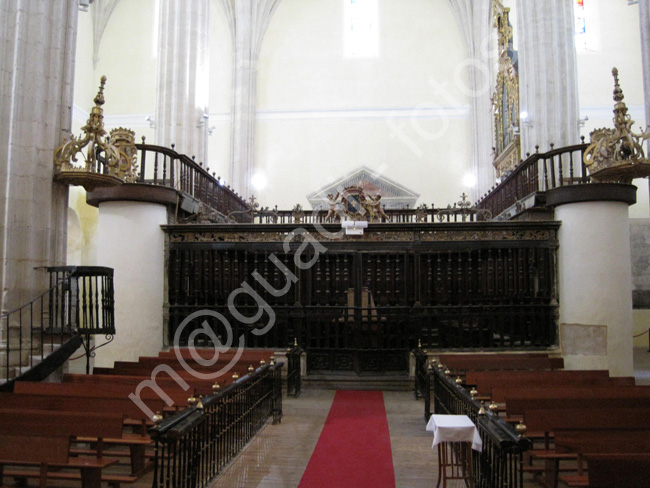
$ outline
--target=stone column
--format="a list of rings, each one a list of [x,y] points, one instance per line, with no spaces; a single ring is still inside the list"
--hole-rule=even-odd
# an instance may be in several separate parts
[[[231,31],[233,51],[231,124],[231,152],[229,172],[229,183],[232,188],[246,199],[252,194],[251,178],[255,167],[255,153],[256,84],[257,64],[261,44],[272,15],[281,0],[221,0],[229,21]]]
[[[67,187],[53,182],[53,157],[55,149],[61,144],[71,127],[78,9],[78,0],[59,0],[55,1],[0,1],[0,129],[0,264],[0,310],[5,311],[23,305],[45,289],[47,282],[47,272],[34,270],[35,267],[65,264],[67,224]]]
[[[650,73],[650,0],[639,0],[640,37],[641,41],[642,69],[643,73]],[[643,76],[644,95],[645,107],[645,116],[646,126],[650,126],[650,77]],[[650,141],[647,141],[645,150],[647,155],[650,155]]]
[[[477,185],[474,191],[473,199],[489,190],[494,183],[495,175],[494,168],[492,164],[493,124],[491,113],[491,98],[495,82],[494,63],[496,54],[492,52],[494,45],[492,21],[492,1],[452,0],[447,0],[457,19],[468,49],[467,59],[462,63],[468,71],[468,85],[465,91],[469,95],[471,111],[472,141],[472,167],[477,180]]]
[[[642,72],[646,73],[650,72],[650,0],[639,0],[640,37],[641,41],[642,67]],[[646,124],[650,126],[650,77],[644,75],[643,79],[645,106]]]
[[[560,313],[559,318],[560,344],[567,369],[607,369],[611,376],[633,376],[633,342],[632,283],[628,205],[635,203],[636,186],[622,184],[603,183],[562,187],[547,192],[547,204],[555,208],[555,219],[562,222],[558,235],[558,278]]]
[[[521,121],[521,139],[522,159],[528,153],[533,153],[537,144],[541,153],[549,150],[552,142],[556,148],[579,143],[579,112],[573,6],[573,0],[551,0],[539,1],[517,0],[517,11],[519,54],[520,109],[528,113],[527,119]]]
[[[160,4],[159,31],[159,53],[157,81],[157,99],[155,115],[156,143],[168,147],[173,143],[178,152],[196,157],[197,162],[207,162],[206,145],[208,132],[209,74],[209,34],[210,0],[162,0]]]
[[[136,361],[139,356],[157,355],[163,346],[163,303],[165,291],[164,284],[164,244],[165,236],[161,226],[167,223],[167,207],[159,203],[135,201],[105,201],[99,204],[98,233],[98,253],[102,258],[103,265],[114,268],[115,309],[116,334],[110,347],[98,348],[93,366],[112,367],[116,360]]]

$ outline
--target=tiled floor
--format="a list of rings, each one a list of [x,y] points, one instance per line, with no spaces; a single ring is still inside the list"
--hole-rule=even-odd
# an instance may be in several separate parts
[[[297,487],[318,439],[334,397],[334,390],[312,390],[304,390],[299,398],[286,398],[283,405],[284,417],[280,425],[268,425],[216,482],[212,488],[231,487],[251,488],[255,487],[272,488],[293,488]],[[433,434],[425,431],[424,408],[422,400],[416,401],[412,392],[383,392],[389,427],[397,487],[421,488],[431,488],[435,486],[437,474],[436,453],[431,447]]]

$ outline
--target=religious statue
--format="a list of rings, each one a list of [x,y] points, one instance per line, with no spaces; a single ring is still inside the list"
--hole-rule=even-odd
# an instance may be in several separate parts
[[[339,213],[340,209],[340,204],[342,199],[338,191],[334,197],[331,193],[327,195],[327,201],[329,208],[328,214],[326,215],[325,220],[327,222],[335,219]]]

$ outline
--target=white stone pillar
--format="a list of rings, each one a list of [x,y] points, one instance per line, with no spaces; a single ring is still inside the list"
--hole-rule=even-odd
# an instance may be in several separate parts
[[[650,0],[639,0],[640,37],[641,41],[642,69],[643,73],[650,73]],[[646,126],[650,126],[650,77],[646,75],[643,78]],[[650,140],[646,144],[646,155],[650,154]]]
[[[540,1],[518,0],[517,9],[519,60],[520,110],[528,113],[528,119],[520,121],[522,158],[526,158],[526,153],[535,153],[535,146],[539,144],[540,152],[548,151],[551,143],[558,147],[579,143],[579,111],[573,6],[573,0],[548,0]]]
[[[197,162],[207,162],[206,145],[208,133],[208,120],[209,88],[209,34],[210,0],[161,0],[160,5],[159,30],[159,53],[157,83],[157,99],[155,117],[156,134],[155,138],[158,145],[169,147],[173,144],[178,152],[196,157]]]
[[[231,31],[233,51],[231,125],[231,154],[228,180],[231,187],[246,199],[252,195],[251,177],[255,168],[255,141],[257,64],[262,41],[272,15],[281,0],[222,0],[222,4],[226,12]]]
[[[471,112],[472,140],[472,166],[478,183],[471,196],[473,200],[487,192],[495,182],[495,173],[492,161],[493,131],[494,127],[491,109],[491,97],[496,80],[494,67],[496,58],[494,42],[494,33],[492,17],[492,1],[461,0],[447,0],[457,19],[468,49],[467,59],[462,62],[468,73],[468,83],[464,91],[469,95]]]
[[[53,154],[71,128],[78,7],[78,0],[59,0],[55,1],[0,1],[0,252],[0,310],[9,310],[24,304],[46,288],[47,273],[34,271],[34,267],[65,264],[67,223],[67,187],[53,182]]]
[[[559,233],[558,265],[560,343],[567,369],[608,369],[611,376],[633,376],[633,353],[632,283],[628,211],[629,201],[601,201],[577,198],[557,205],[555,209],[555,219],[562,222]]]
[[[115,311],[116,334],[113,341],[109,346],[97,349],[94,366],[112,367],[115,360],[137,360],[139,356],[151,356],[159,353],[163,345],[164,255],[165,236],[160,226],[167,223],[167,209],[164,205],[153,203],[125,201],[106,201],[99,204],[98,229],[98,254],[103,265],[114,268]]]

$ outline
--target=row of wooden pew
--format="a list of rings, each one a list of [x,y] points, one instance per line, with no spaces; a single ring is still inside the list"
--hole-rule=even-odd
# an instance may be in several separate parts
[[[650,386],[637,386],[633,377],[611,377],[605,370],[563,370],[562,359],[533,354],[459,354],[439,356],[439,362],[447,367],[451,374],[462,379],[464,387],[471,391],[475,399],[484,401],[487,408],[510,423],[526,425],[526,434],[534,443],[534,448],[526,453],[527,464],[523,469],[532,473],[543,487],[556,488],[561,482],[570,487],[619,488],[650,486]]]
[[[114,485],[136,483],[152,469],[153,443],[147,431],[160,418],[182,409],[201,396],[209,395],[264,363],[272,362],[273,350],[245,350],[238,359],[232,353],[222,353],[213,365],[193,356],[191,350],[163,351],[157,357],[143,357],[134,362],[116,362],[113,368],[95,368],[93,375],[65,374],[59,383],[15,382],[13,393],[0,393],[0,486],[5,478],[39,478],[39,486],[46,486],[50,480],[80,480],[82,488],[100,488],[102,481]],[[129,394],[138,394],[140,406],[130,398]],[[210,358],[214,351],[206,351],[204,360]]]

